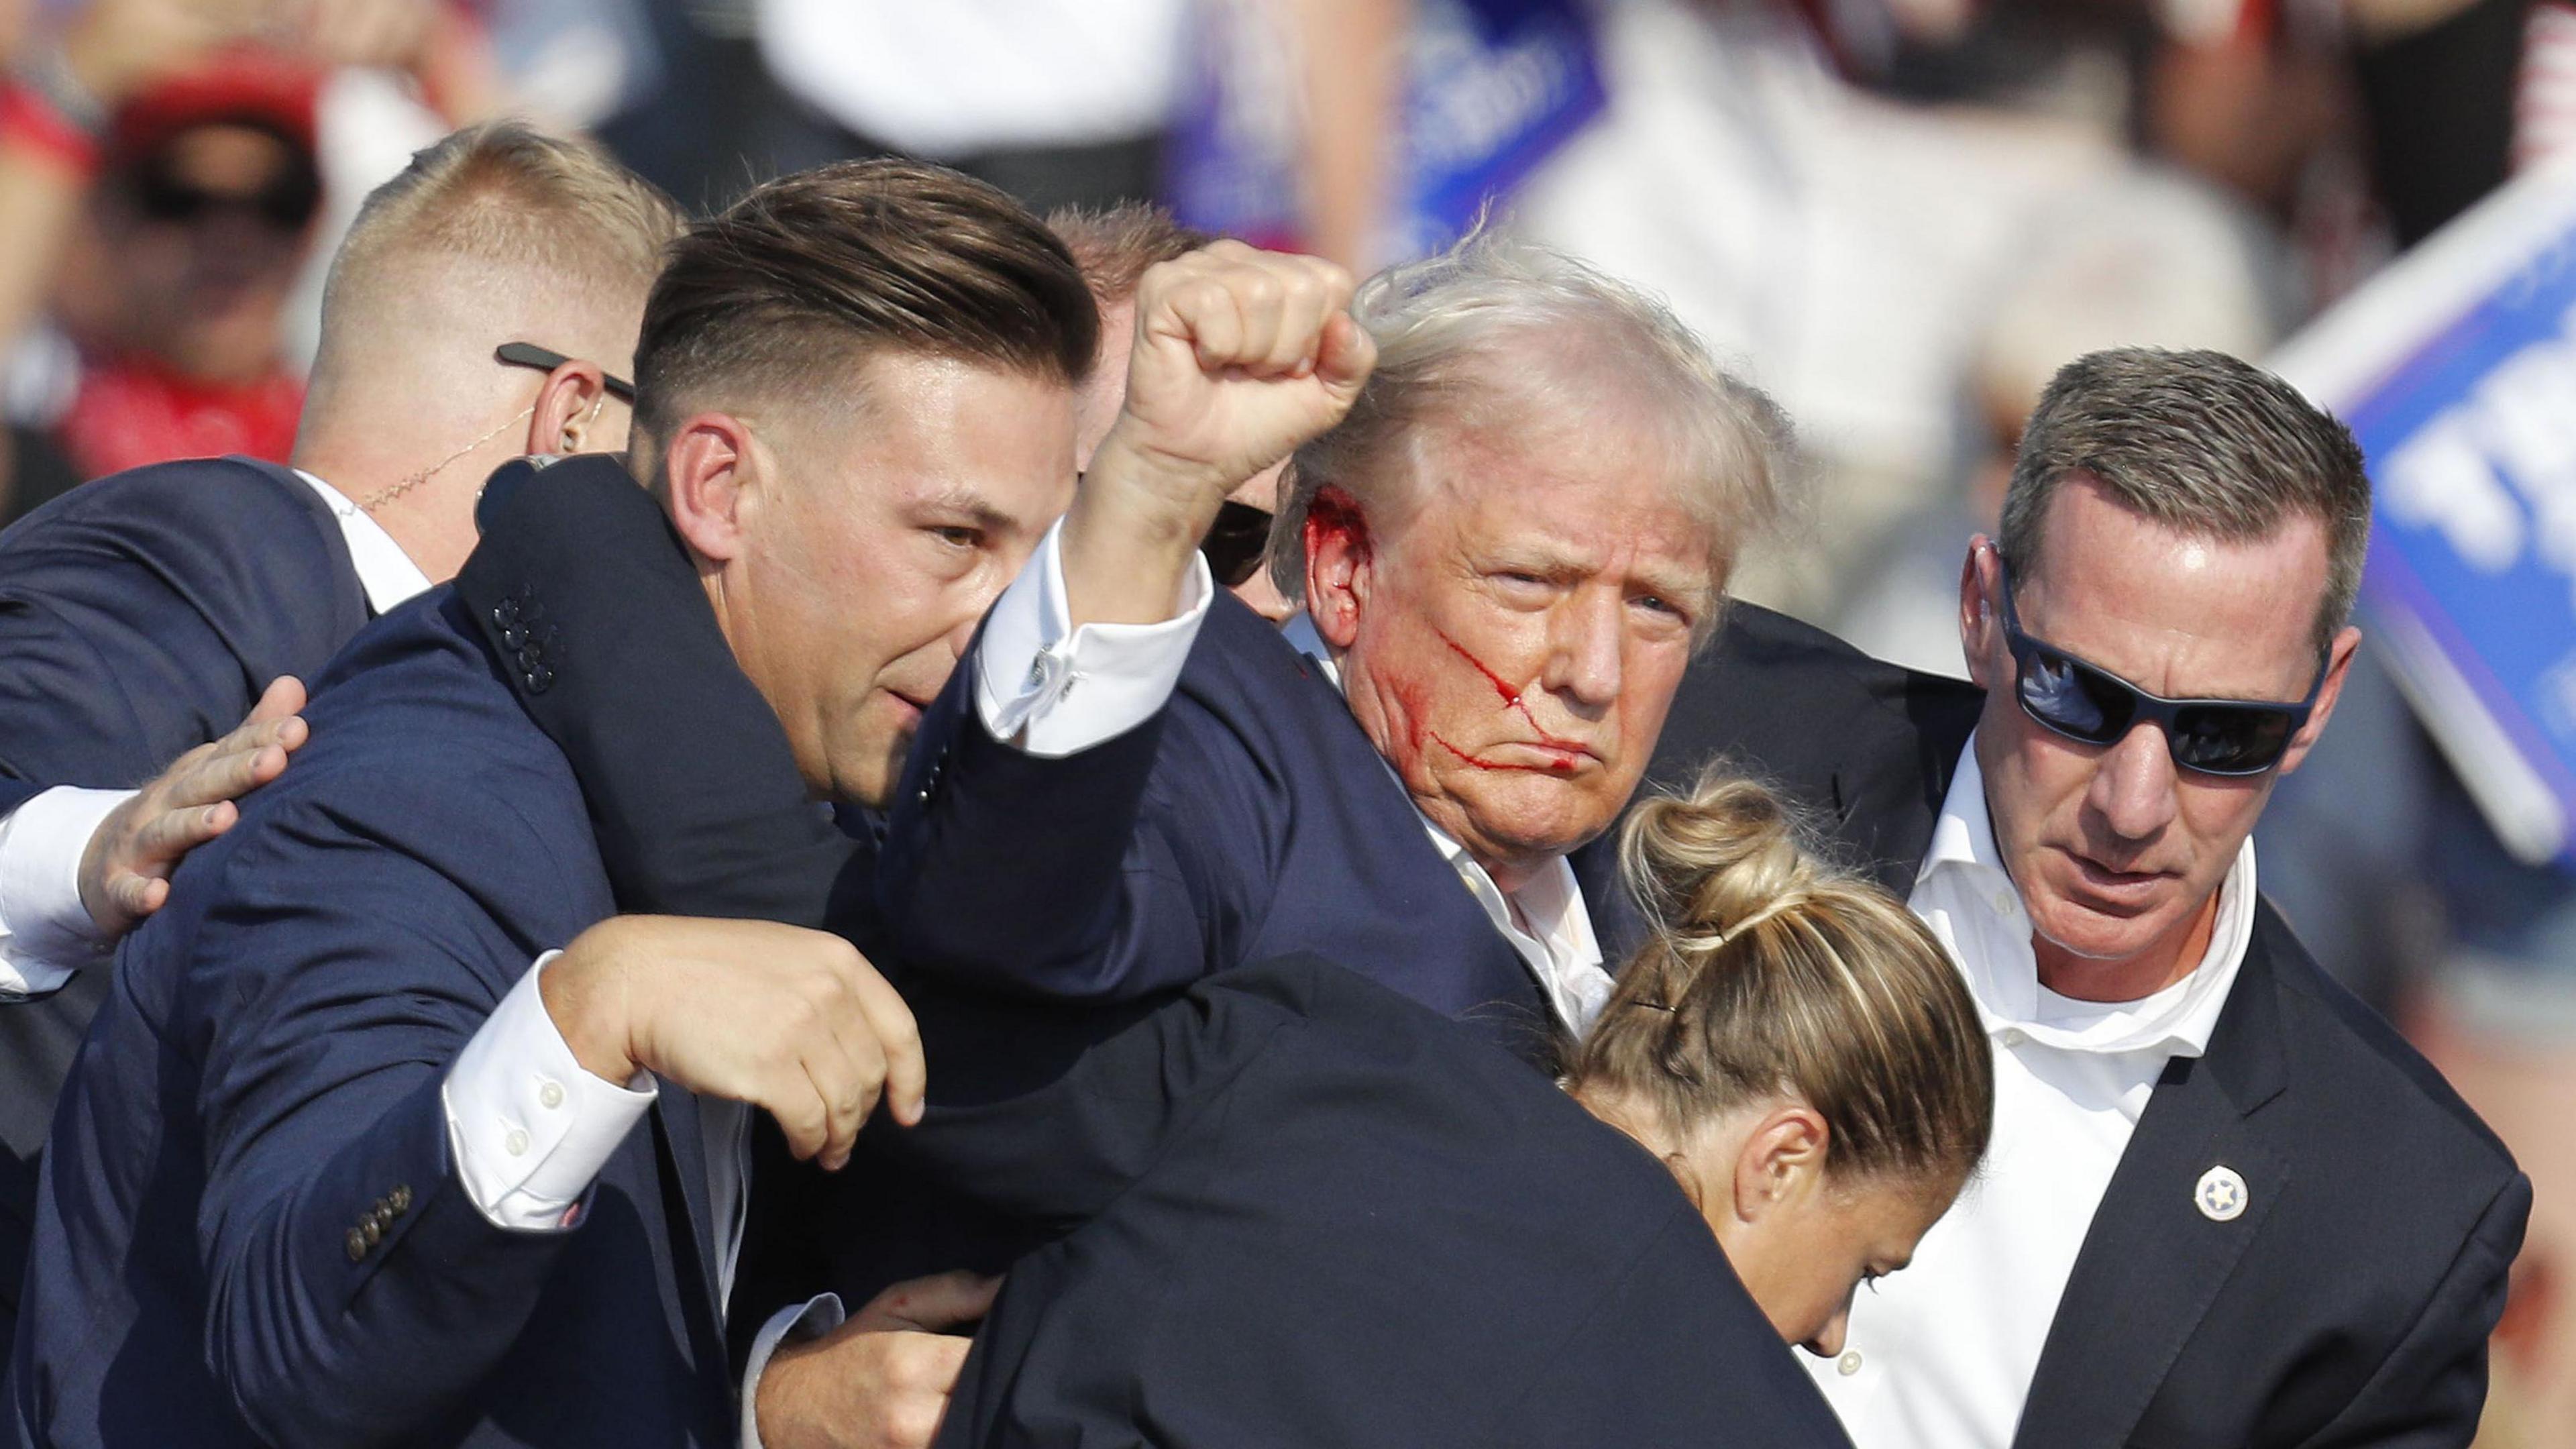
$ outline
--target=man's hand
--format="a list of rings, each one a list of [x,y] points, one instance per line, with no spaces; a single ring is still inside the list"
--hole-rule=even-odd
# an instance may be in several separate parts
[[[832,1333],[803,1343],[782,1345],[769,1361],[757,1387],[758,1430],[764,1449],[926,1449],[935,1437],[971,1341],[948,1331],[979,1320],[989,1309],[1002,1280],[952,1273],[893,1285]]]
[[[119,939],[167,901],[171,873],[187,852],[229,829],[240,815],[235,801],[284,772],[290,755],[309,735],[300,713],[307,701],[304,686],[290,675],[273,681],[243,723],[224,737],[184,753],[166,771],[106,817],[85,847],[78,873],[79,897],[107,942]]]
[[[1140,286],[1124,410],[1094,457],[1061,536],[1072,622],[1154,623],[1170,618],[1189,559],[1228,492],[1344,417],[1375,362],[1375,344],[1347,313],[1354,286],[1346,272],[1318,259],[1260,252],[1238,242],[1225,241],[1149,270]]]
[[[547,1010],[583,1068],[620,1085],[649,1069],[693,1091],[760,1106],[778,1120],[796,1156],[839,1169],[882,1092],[897,1120],[909,1126],[921,1117],[925,1080],[921,1043],[912,1014],[896,992],[848,943],[833,935],[767,922],[626,915],[585,930],[544,972],[539,985]]]

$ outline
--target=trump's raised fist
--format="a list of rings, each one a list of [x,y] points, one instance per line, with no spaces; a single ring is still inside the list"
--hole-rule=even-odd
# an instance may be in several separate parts
[[[1124,408],[1091,464],[1064,533],[1065,564],[1076,621],[1150,622],[1170,616],[1174,579],[1229,491],[1343,419],[1376,361],[1374,341],[1348,314],[1354,286],[1346,271],[1321,259],[1264,252],[1230,240],[1148,270],[1140,285]]]
[[[1124,409],[1102,451],[1122,449],[1151,482],[1172,487],[1211,516],[1227,492],[1343,418],[1375,361],[1374,343],[1348,314],[1354,283],[1343,269],[1317,258],[1264,252],[1231,240],[1148,270],[1139,287]]]

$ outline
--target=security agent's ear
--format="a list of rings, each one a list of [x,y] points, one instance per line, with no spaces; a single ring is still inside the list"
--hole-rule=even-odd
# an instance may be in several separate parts
[[[533,406],[524,452],[529,455],[568,455],[585,452],[613,452],[625,449],[631,414],[626,405],[613,399],[606,389],[604,369],[596,362],[579,358],[567,360],[549,372]]]
[[[1959,620],[1963,652],[1971,681],[1980,688],[1988,688],[2004,652],[2003,629],[1998,604],[2002,573],[1999,547],[1984,534],[1972,538],[1962,568],[1959,599]]]
[[[707,412],[683,420],[662,452],[666,501],[675,529],[699,556],[720,565],[743,554],[751,515],[756,512],[772,458],[742,421],[725,413]]]
[[[1306,569],[1305,604],[1320,637],[1335,650],[1348,649],[1357,637],[1360,619],[1373,585],[1373,547],[1366,517],[1358,501],[1339,487],[1324,485],[1310,501],[1304,522]]]
[[[1831,1130],[1818,1112],[1804,1103],[1788,1102],[1768,1111],[1748,1133],[1734,1163],[1733,1187],[1735,1215],[1749,1224],[1777,1211],[1804,1203],[1823,1187]]]
[[[2286,775],[2297,769],[2323,732],[2337,703],[2363,632],[2356,626],[2347,625],[2334,638],[2327,653],[2326,676],[2308,720],[2294,737],[2276,773]]]

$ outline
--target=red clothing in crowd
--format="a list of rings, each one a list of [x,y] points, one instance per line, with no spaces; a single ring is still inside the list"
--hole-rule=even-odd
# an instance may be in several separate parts
[[[252,384],[225,386],[192,381],[170,372],[148,358],[130,357],[85,364],[74,400],[55,425],[56,438],[84,478],[177,458],[241,454],[281,463],[288,458],[305,394],[302,379],[282,370]]]

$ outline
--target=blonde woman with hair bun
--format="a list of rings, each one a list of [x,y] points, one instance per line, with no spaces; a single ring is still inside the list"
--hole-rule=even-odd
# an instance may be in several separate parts
[[[1973,1005],[1937,942],[1888,894],[1819,865],[1778,800],[1759,786],[1712,776],[1687,797],[1644,802],[1624,837],[1624,867],[1658,927],[1554,1083],[1477,1032],[1316,956],[1290,957],[1215,975],[1177,1000],[1068,1049],[1029,1008],[921,1009],[933,1101],[922,1125],[892,1139],[924,1169],[1053,1237],[1014,1266],[968,1357],[939,1439],[941,1449],[1108,1445],[1526,1449],[1844,1445],[1843,1431],[1786,1345],[1834,1353],[1855,1284],[1898,1268],[1975,1169],[1991,1127],[1991,1062]],[[1006,1061],[1039,1083],[965,1080],[950,1064]]]
[[[1565,1086],[1586,1108],[1662,1156],[1707,1218],[1735,1269],[1784,1338],[1826,1356],[1838,1354],[1854,1285],[1900,1269],[1982,1160],[1992,1122],[1991,1052],[1968,990],[1935,936],[1885,889],[1821,865],[1785,805],[1765,787],[1712,770],[1689,797],[1648,798],[1633,811],[1620,841],[1622,873],[1654,930],[1621,972],[1604,1012],[1571,1053]]]

